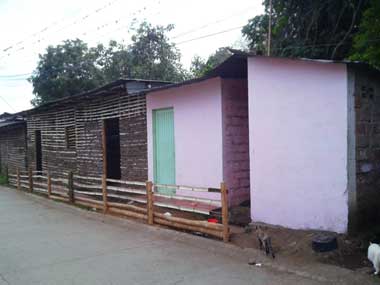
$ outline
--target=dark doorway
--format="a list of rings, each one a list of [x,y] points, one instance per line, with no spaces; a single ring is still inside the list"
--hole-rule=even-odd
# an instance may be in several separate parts
[[[121,179],[120,154],[120,141],[119,120],[117,117],[112,119],[106,119],[105,121],[106,147],[107,174],[107,178],[114,179]]]
[[[40,130],[36,130],[35,133],[35,146],[36,164],[36,171],[42,171],[42,145],[41,132]]]

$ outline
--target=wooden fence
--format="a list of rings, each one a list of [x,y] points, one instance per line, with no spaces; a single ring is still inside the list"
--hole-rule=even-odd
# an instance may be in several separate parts
[[[69,172],[66,179],[52,177],[49,173],[38,171],[20,171],[18,168],[16,174],[9,174],[9,183],[18,189],[45,194],[48,198],[97,209],[107,213],[125,216],[144,220],[150,225],[158,224],[178,229],[202,233],[222,239],[227,243],[229,239],[227,189],[225,184],[221,182],[220,189],[213,190],[221,195],[218,198],[201,198],[196,195],[176,195],[177,191],[184,190],[194,192],[209,192],[208,188],[174,185],[161,185],[150,182],[142,182],[107,179],[104,174],[102,178],[94,177],[83,177]],[[221,217],[222,223],[212,223],[205,220],[197,220],[175,216],[163,212],[166,208],[171,208],[181,212],[191,212],[209,214],[208,208],[221,208]],[[162,194],[166,192],[157,189],[175,189],[172,194]],[[199,208],[190,205],[199,205]]]

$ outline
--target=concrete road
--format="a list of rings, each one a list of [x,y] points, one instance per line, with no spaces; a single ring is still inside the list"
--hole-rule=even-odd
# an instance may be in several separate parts
[[[0,285],[7,284],[93,284],[255,284],[337,284],[337,280],[319,279],[301,272],[290,273],[283,267],[276,268],[267,266],[257,267],[247,265],[247,253],[228,244],[156,227],[151,227],[134,221],[112,217],[90,212],[4,187],[0,187]],[[344,284],[348,284],[344,280],[340,280]]]

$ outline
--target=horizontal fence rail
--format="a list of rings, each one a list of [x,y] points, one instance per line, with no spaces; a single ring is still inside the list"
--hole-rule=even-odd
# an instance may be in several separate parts
[[[75,204],[109,213],[145,220],[150,225],[157,224],[188,231],[198,232],[222,239],[227,243],[229,239],[227,191],[226,185],[222,182],[219,189],[178,185],[157,184],[150,182],[129,181],[106,178],[104,174],[101,178],[76,175],[72,172],[67,173],[67,178],[57,178],[44,171],[22,171],[18,168],[16,173],[8,173],[9,184],[20,190],[24,190],[45,195],[51,199]],[[221,223],[216,223],[205,220],[198,220],[175,216],[187,212],[205,215],[209,215],[211,211],[219,208],[221,212]],[[166,212],[169,208],[175,210],[173,214]]]

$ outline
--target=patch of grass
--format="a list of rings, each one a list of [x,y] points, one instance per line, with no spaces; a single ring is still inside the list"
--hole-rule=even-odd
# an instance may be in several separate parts
[[[6,176],[7,175],[0,174],[0,185],[4,185],[8,184],[8,180]]]

